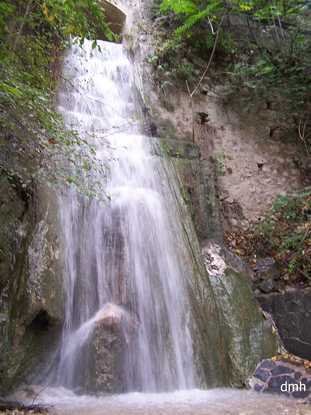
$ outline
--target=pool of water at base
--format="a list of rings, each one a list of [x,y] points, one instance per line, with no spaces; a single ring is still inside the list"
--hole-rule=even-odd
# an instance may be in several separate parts
[[[77,395],[70,391],[63,388],[49,388],[39,392],[36,402],[42,404],[50,406],[50,412],[54,415],[311,415],[311,406],[298,401],[281,396],[257,393],[250,391],[225,388],[221,389],[201,390],[197,389],[163,393],[140,393],[136,392],[117,395],[96,396]]]

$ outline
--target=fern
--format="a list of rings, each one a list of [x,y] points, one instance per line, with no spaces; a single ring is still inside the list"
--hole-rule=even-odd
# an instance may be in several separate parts
[[[217,1],[210,4],[202,10],[201,11],[197,11],[186,19],[184,23],[175,30],[175,36],[180,37],[191,31],[192,27],[204,20],[204,19],[208,17],[213,18],[213,16],[219,9],[221,5],[221,2]]]
[[[197,6],[193,1],[189,0],[163,0],[161,4],[160,9],[162,12],[172,11],[176,14],[190,15],[196,13],[197,11]]]

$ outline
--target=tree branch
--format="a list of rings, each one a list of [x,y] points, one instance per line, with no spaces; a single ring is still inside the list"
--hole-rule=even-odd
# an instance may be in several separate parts
[[[195,93],[196,93],[205,77],[209,69],[213,59],[216,49],[218,41],[221,28],[222,25],[225,17],[225,15],[223,15],[220,21],[216,34],[213,47],[207,66],[202,75],[199,81],[193,90],[190,94],[191,98],[192,98]]]
[[[33,0],[29,0],[26,6],[26,8],[22,21],[18,30],[16,34],[15,40],[12,48],[13,50],[14,51],[15,51],[20,37],[21,35],[25,24],[28,16],[29,16],[33,2]]]

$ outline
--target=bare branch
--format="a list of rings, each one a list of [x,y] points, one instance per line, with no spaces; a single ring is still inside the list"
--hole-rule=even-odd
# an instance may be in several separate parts
[[[307,121],[300,120],[299,122],[298,131],[299,137],[303,144],[304,144],[307,154],[310,154],[310,149],[309,151],[307,140],[306,133],[307,125]]]
[[[32,3],[33,5],[33,0],[29,0],[26,6],[25,12],[21,23],[19,28],[16,34],[15,40],[12,48],[13,50],[14,51],[15,51],[20,37],[22,34],[27,18],[29,15],[31,11]]]
[[[220,21],[216,34],[213,47],[207,66],[202,75],[199,81],[193,90],[190,95],[192,98],[195,93],[196,93],[205,77],[209,69],[213,59],[216,49],[218,41],[221,28],[222,25],[225,17],[225,15],[223,15]]]
[[[217,45],[221,28],[222,25],[225,17],[225,13],[221,18],[216,34],[214,42],[213,47],[209,60],[205,69],[201,77],[196,85],[192,91],[190,89],[188,81],[186,79],[186,84],[188,93],[190,100],[191,109],[192,123],[192,137],[193,143],[195,139],[194,128],[194,108],[193,97],[196,92],[197,92],[209,69],[213,59]],[[214,29],[210,20],[211,19],[208,19],[211,27],[212,33],[215,34]]]
[[[192,140],[194,143],[194,113],[193,98],[193,94],[192,96],[191,91],[187,80],[186,79],[186,84],[188,92],[190,99],[191,110],[192,122]]]
[[[211,31],[214,36],[215,33],[212,23],[209,17],[208,16],[208,20],[211,30]]]

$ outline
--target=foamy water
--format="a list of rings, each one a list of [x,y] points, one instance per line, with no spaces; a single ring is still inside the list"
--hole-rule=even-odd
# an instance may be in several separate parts
[[[189,390],[184,390],[168,393],[132,393],[99,397],[83,395],[79,396],[64,388],[48,388],[40,392],[36,402],[51,406],[51,412],[58,415],[165,415],[311,415],[311,407],[281,396],[257,393],[250,391],[230,389],[221,389],[201,390],[197,389]]]
[[[85,380],[92,378],[92,336],[96,321],[96,313],[111,303],[128,313],[129,319],[137,322],[135,333],[118,358],[122,363],[122,390],[159,391],[192,388],[196,385],[196,373],[193,361],[193,340],[191,334],[192,316],[186,281],[193,274],[192,257],[186,247],[181,218],[171,188],[174,177],[168,179],[163,157],[152,157],[156,139],[143,135],[139,120],[139,106],[135,101],[132,64],[120,44],[98,41],[99,49],[92,49],[92,42],[86,40],[82,48],[73,44],[64,61],[64,77],[70,80],[59,93],[59,109],[68,127],[73,127],[83,139],[96,148],[97,158],[103,162],[107,170],[104,176],[95,169],[89,172],[90,179],[102,183],[104,190],[110,197],[105,206],[97,200],[86,199],[72,189],[64,189],[59,199],[61,234],[65,257],[64,272],[64,288],[66,296],[65,322],[57,356],[49,374],[47,384],[71,389],[90,390]]]

